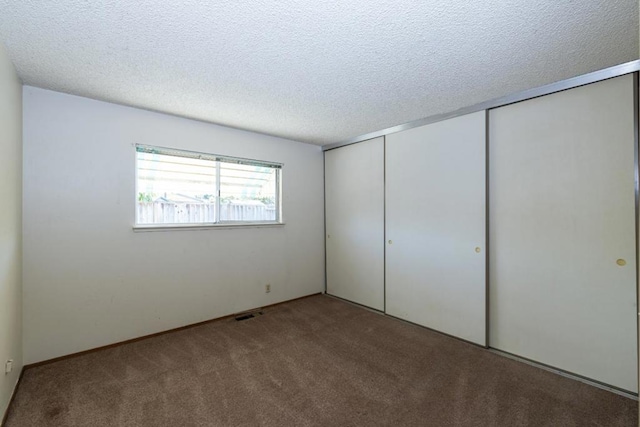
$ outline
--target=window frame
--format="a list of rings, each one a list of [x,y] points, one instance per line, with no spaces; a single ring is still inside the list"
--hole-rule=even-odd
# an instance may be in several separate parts
[[[237,157],[173,148],[144,144],[133,144],[134,148],[135,179],[134,188],[134,220],[133,231],[140,231],[195,230],[223,228],[272,227],[283,226],[282,213],[282,175],[283,163]],[[183,223],[138,223],[138,186],[139,162],[138,157],[139,152],[214,161],[216,163],[215,172],[216,176],[214,192],[215,196],[215,217],[219,221],[215,222]],[[266,167],[275,169],[275,220],[255,221],[219,220],[221,207],[221,163]]]

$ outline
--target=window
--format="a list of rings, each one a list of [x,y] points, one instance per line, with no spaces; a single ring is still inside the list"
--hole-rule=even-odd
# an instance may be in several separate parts
[[[136,145],[136,226],[157,226],[235,224],[281,223],[280,198],[281,164],[142,145]]]

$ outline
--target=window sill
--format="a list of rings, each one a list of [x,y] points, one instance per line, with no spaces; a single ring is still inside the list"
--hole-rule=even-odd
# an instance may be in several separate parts
[[[188,224],[182,225],[178,224],[162,225],[137,225],[132,228],[134,232],[146,232],[169,231],[189,231],[202,230],[225,229],[259,228],[276,228],[283,227],[286,223],[268,222],[258,222],[254,223],[247,222],[243,223],[231,223],[209,224]]]

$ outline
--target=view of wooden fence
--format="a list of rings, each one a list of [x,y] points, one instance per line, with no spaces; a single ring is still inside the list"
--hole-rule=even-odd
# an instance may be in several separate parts
[[[211,203],[153,202],[137,202],[137,216],[139,224],[169,224],[192,223],[213,223],[218,222],[215,217],[215,204]],[[234,203],[221,203],[220,210],[220,221],[274,221],[276,218],[274,206],[249,203],[244,204],[236,202]]]

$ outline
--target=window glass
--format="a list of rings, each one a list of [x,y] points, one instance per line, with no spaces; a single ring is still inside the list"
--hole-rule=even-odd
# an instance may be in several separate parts
[[[136,225],[188,224],[215,224],[229,222],[236,223],[279,222],[279,190],[281,165],[278,164],[199,153],[145,146],[137,146]]]

